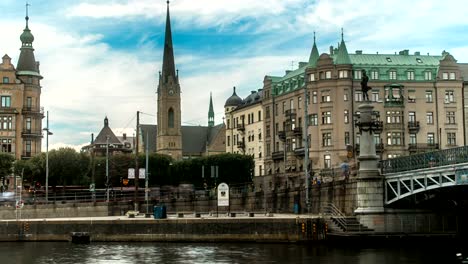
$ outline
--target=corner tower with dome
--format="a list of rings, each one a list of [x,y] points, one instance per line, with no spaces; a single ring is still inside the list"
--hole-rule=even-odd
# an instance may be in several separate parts
[[[0,151],[4,153],[8,153],[12,155],[17,159],[28,159],[35,155],[41,153],[42,135],[42,120],[44,117],[44,111],[41,105],[41,84],[42,76],[39,69],[39,62],[35,60],[33,44],[34,38],[29,27],[28,5],[26,5],[25,27],[20,37],[21,45],[20,52],[16,68],[12,63],[12,58],[5,54],[2,58],[0,65],[0,88],[1,100],[0,123]]]

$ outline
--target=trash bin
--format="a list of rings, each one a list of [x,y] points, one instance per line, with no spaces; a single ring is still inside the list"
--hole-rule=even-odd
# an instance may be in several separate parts
[[[154,218],[155,219],[166,219],[167,217],[166,210],[166,206],[162,205],[163,206],[154,206],[153,210]]]
[[[294,214],[299,214],[300,212],[300,205],[297,203],[295,203],[293,208]]]

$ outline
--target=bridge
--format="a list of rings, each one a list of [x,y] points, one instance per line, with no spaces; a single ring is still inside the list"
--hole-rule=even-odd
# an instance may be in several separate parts
[[[435,189],[463,185],[468,185],[468,146],[454,148],[437,151],[418,154],[381,161],[381,170],[384,177],[385,195],[385,204],[388,205],[407,197],[415,194]]]

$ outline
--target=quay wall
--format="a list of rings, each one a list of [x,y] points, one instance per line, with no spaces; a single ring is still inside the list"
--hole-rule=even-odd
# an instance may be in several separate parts
[[[168,242],[172,241],[185,242],[245,242],[298,242],[325,239],[325,225],[321,219],[317,218],[225,218],[215,219],[211,218],[185,219],[141,219],[91,220],[57,220],[25,221],[0,221],[0,241],[71,241],[73,232],[83,232],[89,235],[91,241],[137,241],[141,242],[148,241],[155,241]]]
[[[16,210],[15,206],[4,206],[0,207],[0,219],[16,219],[17,217],[21,219],[44,218],[53,218],[76,217],[91,217],[108,216],[108,207],[106,203],[52,203],[48,204],[26,205],[20,210]]]

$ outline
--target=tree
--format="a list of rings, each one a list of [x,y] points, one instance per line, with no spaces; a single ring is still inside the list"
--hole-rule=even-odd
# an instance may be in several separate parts
[[[3,190],[3,189],[5,177],[11,174],[12,170],[13,163],[15,159],[14,158],[12,155],[4,153],[0,153],[0,176],[2,179],[2,192]]]
[[[88,171],[87,160],[73,149],[74,148],[60,148],[57,150],[53,150],[49,152],[49,183],[53,186],[61,185],[65,187],[65,186],[70,185],[79,185],[83,184],[88,181],[86,174]]]

